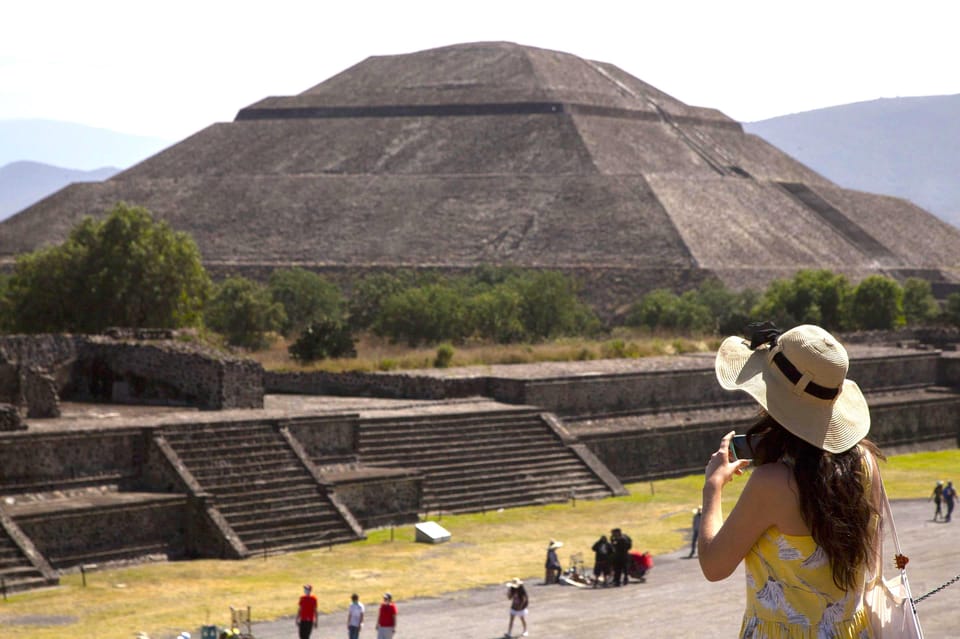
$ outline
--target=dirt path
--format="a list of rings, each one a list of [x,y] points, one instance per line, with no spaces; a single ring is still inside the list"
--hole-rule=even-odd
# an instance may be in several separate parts
[[[606,589],[583,589],[567,586],[540,586],[538,578],[530,578],[530,637],[550,637],[554,639],[617,639],[627,637],[663,637],[696,639],[737,636],[742,613],[744,580],[742,568],[720,583],[709,583],[702,577],[697,560],[687,560],[684,551],[658,557],[646,583]],[[507,603],[504,586],[498,586],[455,592],[438,598],[399,601],[398,639],[502,638],[508,623]],[[930,521],[932,505],[919,500],[895,502],[893,507],[904,552],[911,558],[909,570],[914,596],[918,597],[960,573],[960,559],[954,551],[960,519],[947,525]],[[927,639],[960,637],[960,582],[920,603],[918,607]],[[255,639],[294,639],[298,636],[291,617],[254,626]],[[312,639],[346,638],[345,611],[322,617]],[[360,593],[367,603],[367,619],[361,638],[373,639],[378,593]],[[939,549],[952,548],[943,558]],[[520,633],[515,623],[514,634]]]

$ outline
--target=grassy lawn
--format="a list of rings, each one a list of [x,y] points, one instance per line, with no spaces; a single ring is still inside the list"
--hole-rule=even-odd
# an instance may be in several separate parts
[[[690,510],[698,504],[702,479],[697,476],[628,485],[630,496],[441,518],[441,524],[452,533],[452,541],[440,545],[415,544],[413,525],[371,532],[365,541],[318,550],[239,561],[203,561],[159,563],[87,573],[84,588],[79,574],[64,575],[58,588],[12,595],[0,603],[0,635],[23,639],[129,639],[140,629],[159,639],[205,624],[225,625],[229,620],[229,606],[251,606],[255,621],[293,615],[302,583],[312,583],[323,613],[346,608],[351,592],[359,592],[362,601],[376,601],[385,589],[401,600],[422,596],[432,596],[473,587],[503,582],[515,576],[541,580],[546,545],[551,538],[565,542],[559,557],[566,566],[572,553],[582,553],[589,566],[593,562],[590,547],[597,537],[617,525],[633,538],[634,547],[657,555],[683,548],[689,543]],[[936,479],[949,479],[960,466],[960,449],[933,453],[919,453],[891,458],[883,470],[890,498],[927,498]],[[725,491],[726,511],[732,506],[745,480],[737,480]],[[52,614],[70,618],[68,623],[43,625],[41,618]]]

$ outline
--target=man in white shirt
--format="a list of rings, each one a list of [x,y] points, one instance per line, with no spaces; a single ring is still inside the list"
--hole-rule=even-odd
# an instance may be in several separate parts
[[[358,639],[364,618],[364,606],[359,601],[359,596],[355,593],[351,595],[351,603],[348,609],[348,613],[347,626],[349,639]]]

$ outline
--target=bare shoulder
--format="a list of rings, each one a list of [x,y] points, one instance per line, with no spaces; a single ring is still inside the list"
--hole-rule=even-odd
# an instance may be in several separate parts
[[[786,464],[779,462],[760,465],[752,470],[749,483],[754,484],[756,489],[765,490],[767,489],[776,491],[784,489],[789,487],[792,480],[792,474]]]

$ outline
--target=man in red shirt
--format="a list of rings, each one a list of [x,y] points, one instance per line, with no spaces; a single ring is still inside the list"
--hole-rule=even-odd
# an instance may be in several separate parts
[[[377,626],[377,639],[391,639],[396,631],[396,621],[398,612],[397,607],[392,601],[392,597],[390,593],[385,593],[379,611]]]
[[[300,597],[297,616],[295,622],[299,629],[299,635],[300,639],[309,639],[311,633],[317,624],[317,607],[318,603],[316,598],[312,593],[312,585],[303,585],[304,594]]]

